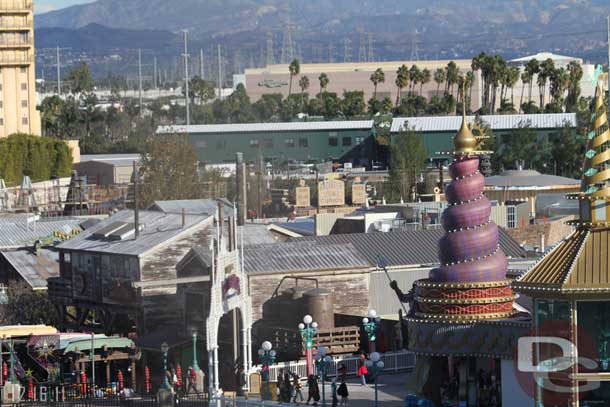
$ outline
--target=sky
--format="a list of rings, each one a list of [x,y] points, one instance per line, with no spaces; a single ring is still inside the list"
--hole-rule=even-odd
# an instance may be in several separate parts
[[[91,2],[95,0],[35,0],[34,3],[36,13],[41,13],[62,8],[77,4],[81,4]]]

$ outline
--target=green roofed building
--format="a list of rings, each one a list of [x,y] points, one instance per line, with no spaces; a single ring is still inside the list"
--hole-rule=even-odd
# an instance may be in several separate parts
[[[460,127],[462,118],[458,116],[436,116],[432,117],[416,117],[396,118],[392,120],[391,133],[393,137],[397,136],[402,129],[412,129],[423,135],[426,148],[431,159],[448,159],[451,154],[442,154],[453,150],[453,138]],[[558,114],[524,114],[502,115],[486,115],[480,116],[481,122],[489,127],[493,132],[494,136],[505,138],[509,137],[513,131],[522,127],[528,127],[535,130],[540,138],[551,137],[568,123],[574,130],[577,126],[576,113],[560,113]],[[469,125],[475,121],[475,116],[466,116]]]
[[[201,162],[211,163],[234,162],[236,152],[243,152],[245,160],[254,162],[260,154],[266,161],[274,160],[285,161],[291,160],[307,162],[320,162],[329,160],[367,165],[374,156],[374,120],[360,120],[358,121],[328,121],[232,124],[176,126],[158,127],[157,134],[187,134],[190,142],[194,147]]]

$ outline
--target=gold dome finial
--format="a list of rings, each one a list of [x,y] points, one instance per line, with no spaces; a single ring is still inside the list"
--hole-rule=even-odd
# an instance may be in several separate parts
[[[465,98],[463,95],[462,123],[460,128],[457,134],[454,138],[454,142],[455,154],[468,154],[472,153],[477,150],[477,147],[479,143],[477,139],[472,133],[467,123],[466,112],[466,107]],[[465,95],[464,90],[462,90],[462,94]]]

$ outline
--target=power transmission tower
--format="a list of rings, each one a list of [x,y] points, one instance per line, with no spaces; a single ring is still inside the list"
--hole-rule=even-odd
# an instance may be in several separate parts
[[[157,60],[156,56],[154,57],[153,58],[153,86],[155,90],[158,88],[158,84],[157,79],[158,78],[157,73],[158,75],[157,66]]]
[[[200,49],[200,75],[201,79],[204,79],[205,75],[204,64],[204,54],[203,49]]]
[[[57,87],[58,95],[61,95],[61,74],[60,55],[60,50],[59,46],[57,46],[56,51],[56,55],[57,75]]]
[[[334,61],[334,47],[332,43],[330,43],[328,47],[328,61],[329,63],[333,63]]]
[[[273,43],[273,35],[271,31],[267,31],[266,46],[266,65],[271,65],[275,64],[274,54]]]
[[[292,26],[289,19],[288,20],[284,27],[283,33],[283,37],[281,54],[280,63],[285,64],[289,64],[293,60],[295,56],[295,52],[293,40],[292,35]]]
[[[183,52],[185,74],[184,78],[185,84],[185,92],[186,114],[186,125],[189,126],[190,124],[190,115],[189,80],[189,73],[188,68],[189,62],[188,57],[189,59],[188,48],[188,31],[184,29],[184,54]]]
[[[368,34],[368,62],[374,62],[374,50],[373,35],[370,31]]]
[[[366,50],[365,35],[364,30],[363,32],[361,28],[359,31],[359,49],[358,58],[359,62],[366,62],[367,56]]]
[[[219,43],[217,47],[218,57],[218,96],[219,100],[222,100],[222,67],[221,50],[221,46]]]
[[[351,42],[349,38],[345,38],[344,41],[344,53],[343,62],[350,62],[351,60]]]
[[[411,37],[411,53],[410,60],[413,61],[417,61],[419,60],[418,47],[418,32],[415,28]]]

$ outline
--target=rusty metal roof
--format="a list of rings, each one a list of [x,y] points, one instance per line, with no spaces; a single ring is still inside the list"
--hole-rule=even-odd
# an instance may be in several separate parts
[[[599,292],[606,293],[610,292],[610,260],[608,252],[610,245],[610,230],[606,229],[597,230],[593,229],[579,228],[558,244],[542,258],[526,273],[514,282],[514,288],[519,291],[552,291],[566,293],[594,293]]]
[[[29,284],[32,289],[45,289],[47,286],[47,279],[51,277],[55,277],[59,276],[59,257],[57,251],[49,249],[38,249],[38,251],[24,249],[21,250],[0,252],[0,256],[4,257],[14,270],[22,277],[25,282]]]

